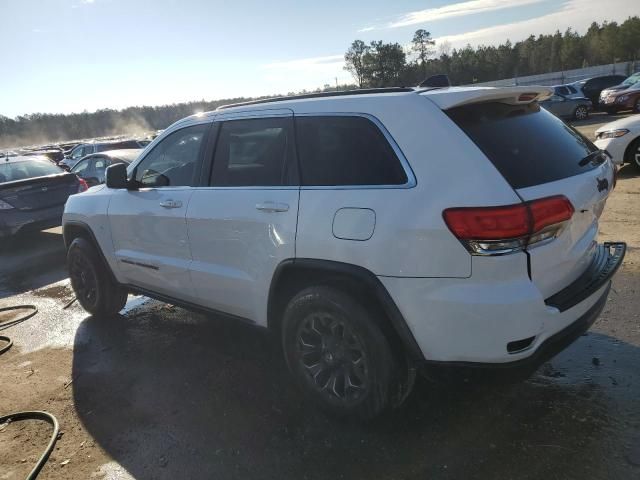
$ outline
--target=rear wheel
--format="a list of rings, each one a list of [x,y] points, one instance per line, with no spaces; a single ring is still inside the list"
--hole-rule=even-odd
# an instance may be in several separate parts
[[[574,112],[574,118],[577,120],[583,120],[588,118],[588,111],[587,107],[581,105],[577,107],[576,108]]]
[[[112,280],[102,260],[94,246],[84,238],[75,238],[69,247],[67,257],[67,267],[72,287],[81,306],[88,312],[97,316],[108,316],[118,313],[126,304],[127,292]]]
[[[640,172],[640,137],[632,142],[626,150],[625,154],[624,163],[630,163],[636,170],[636,171]]]
[[[289,370],[305,394],[321,408],[337,416],[349,416],[365,419],[373,418],[392,406],[400,391],[403,401],[413,387],[413,379],[402,362],[398,362],[375,318],[351,296],[329,287],[319,286],[303,290],[290,301],[284,313],[282,336],[283,347]]]

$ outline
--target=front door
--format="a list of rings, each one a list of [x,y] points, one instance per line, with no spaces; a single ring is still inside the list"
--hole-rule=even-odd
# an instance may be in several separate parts
[[[210,127],[209,123],[191,126],[172,132],[162,140],[137,163],[132,173],[138,188],[130,190],[122,189],[113,193],[108,212],[114,248],[119,270],[126,283],[144,289],[189,301],[193,299],[193,290],[189,273],[189,265],[191,258],[185,217],[196,179],[199,174],[203,145]]]
[[[246,111],[241,118],[232,115],[217,121],[219,125],[219,134],[213,157],[213,166],[209,186],[195,189],[188,208],[187,225],[192,253],[191,274],[199,304],[265,325],[269,286],[275,270],[280,261],[295,257],[295,240],[299,193],[295,162],[295,154],[291,110],[271,110],[268,116],[248,118]]]

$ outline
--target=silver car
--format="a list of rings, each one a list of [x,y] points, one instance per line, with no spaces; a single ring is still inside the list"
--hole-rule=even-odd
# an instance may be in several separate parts
[[[555,94],[548,99],[540,102],[540,105],[555,115],[559,117],[569,118],[577,120],[583,120],[588,118],[589,113],[592,109],[592,105],[590,100],[584,97],[578,98],[570,98],[563,95]]]

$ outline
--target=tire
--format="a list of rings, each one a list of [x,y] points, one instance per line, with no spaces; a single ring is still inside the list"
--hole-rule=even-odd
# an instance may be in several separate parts
[[[635,168],[637,172],[640,172],[640,138],[637,138],[629,145],[625,153],[624,163],[629,163]]]
[[[639,98],[635,100],[633,111],[636,113],[640,113],[640,98]]]
[[[574,111],[574,115],[573,115],[575,120],[585,120],[587,119],[589,114],[588,111],[587,107],[583,106],[584,105],[579,105]]]
[[[127,299],[127,291],[113,281],[103,261],[93,244],[84,238],[75,238],[69,247],[67,255],[67,267],[72,287],[81,306],[88,312],[96,316],[105,317],[115,315],[125,306]]]
[[[285,309],[282,330],[282,344],[288,368],[300,388],[319,407],[337,417],[353,417],[364,420],[376,417],[389,408],[397,406],[406,398],[412,389],[415,376],[414,371],[397,360],[375,317],[351,296],[329,287],[318,286],[305,289],[293,297]]]

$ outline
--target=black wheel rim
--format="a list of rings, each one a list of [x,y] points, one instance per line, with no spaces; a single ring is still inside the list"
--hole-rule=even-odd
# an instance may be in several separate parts
[[[71,257],[69,276],[71,280],[72,286],[78,299],[84,305],[95,305],[97,298],[97,276],[92,264],[83,254],[76,254]]]
[[[329,313],[317,313],[308,316],[300,323],[296,338],[296,353],[299,364],[306,377],[311,388],[331,403],[346,404],[353,404],[366,395],[370,385],[369,376],[370,371],[368,357],[361,338],[344,321]]]

